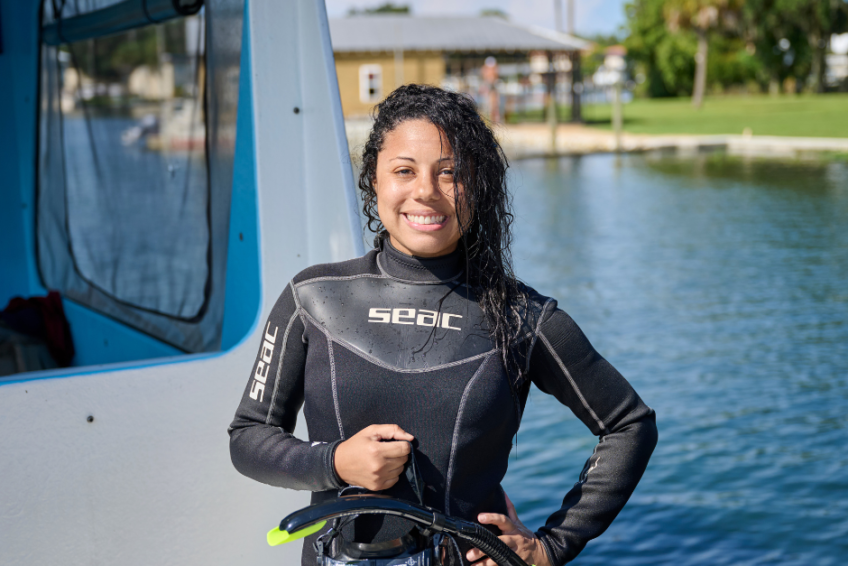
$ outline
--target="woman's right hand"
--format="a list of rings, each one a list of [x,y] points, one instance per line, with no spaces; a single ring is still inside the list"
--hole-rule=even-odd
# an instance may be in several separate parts
[[[334,462],[337,474],[346,484],[363,487],[372,491],[379,491],[387,489],[394,485],[403,471],[411,448],[408,442],[385,442],[394,440],[411,441],[415,438],[394,424],[368,426],[352,437],[340,443],[336,448]]]

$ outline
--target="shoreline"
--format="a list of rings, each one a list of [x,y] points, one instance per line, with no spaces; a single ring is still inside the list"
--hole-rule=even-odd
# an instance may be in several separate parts
[[[848,154],[848,138],[828,138],[741,135],[735,134],[715,135],[663,134],[631,134],[624,132],[621,136],[619,153],[637,153],[655,151],[673,151],[684,155],[713,150],[725,151],[731,155],[751,157],[786,159],[824,159],[829,154]],[[493,129],[509,160],[587,155],[603,153],[617,153],[615,133],[581,125],[561,124],[557,127],[556,150],[551,149],[549,125],[540,123],[526,124],[495,124]],[[371,120],[347,120],[345,124],[348,143],[352,156],[360,155],[371,125]]]

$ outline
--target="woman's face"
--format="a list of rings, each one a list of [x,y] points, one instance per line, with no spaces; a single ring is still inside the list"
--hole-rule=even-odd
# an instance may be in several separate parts
[[[454,161],[452,148],[436,126],[423,118],[403,122],[385,136],[377,158],[375,187],[378,213],[381,221],[389,233],[392,245],[401,252],[418,257],[434,257],[447,254],[455,250],[460,237],[459,223],[456,215],[454,177]]]

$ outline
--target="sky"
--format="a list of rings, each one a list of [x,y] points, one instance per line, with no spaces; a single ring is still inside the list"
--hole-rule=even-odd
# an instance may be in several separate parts
[[[504,11],[514,23],[539,26],[554,29],[554,0],[394,0],[394,4],[406,4],[411,6],[413,15],[478,15],[481,10],[495,8]],[[599,34],[609,35],[615,33],[624,22],[624,5],[627,0],[575,0],[575,31],[577,35],[588,36]],[[344,17],[351,7],[360,9],[384,4],[386,0],[325,0],[329,17]],[[563,9],[565,13],[567,0],[562,0]]]

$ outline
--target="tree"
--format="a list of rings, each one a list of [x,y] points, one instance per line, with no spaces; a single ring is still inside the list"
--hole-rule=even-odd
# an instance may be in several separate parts
[[[778,92],[780,84],[790,77],[795,79],[798,90],[805,87],[814,92],[824,92],[824,78],[826,70],[825,59],[830,34],[848,31],[848,0],[746,0],[742,11],[743,17],[744,36],[751,47],[755,49],[771,91]]]
[[[696,66],[692,103],[697,109],[702,106],[704,94],[706,89],[709,36],[716,31],[722,29],[729,29],[737,27],[739,19],[739,12],[745,0],[666,0],[664,8],[664,14],[668,28],[674,33],[684,29],[693,31],[697,39],[697,50],[694,58]]]
[[[645,78],[636,93],[658,96],[693,95],[693,103],[699,100],[698,90],[712,86],[721,88],[755,82],[764,90],[778,93],[783,85],[795,84],[796,91],[807,89],[819,92],[824,89],[825,57],[830,34],[848,32],[848,0],[631,0],[625,7],[627,16],[625,45],[630,59],[636,63],[636,72]],[[696,60],[705,63],[699,69]]]
[[[387,2],[385,3],[373,8],[366,8],[362,9],[350,8],[348,12],[349,15],[391,14],[411,14],[411,9],[409,5],[404,5],[400,4],[396,5],[392,2]]]
[[[508,14],[502,10],[497,8],[488,8],[480,10],[480,17],[496,17],[500,18],[504,20],[509,20]]]
[[[636,73],[643,76],[644,80],[638,88],[636,93],[653,97],[660,97],[690,95],[692,91],[692,77],[694,73],[693,56],[696,46],[696,41],[692,33],[685,30],[677,34],[671,34],[665,23],[664,6],[665,0],[633,0],[624,7],[627,15],[625,46],[628,50],[628,58],[636,63]]]
[[[797,20],[786,9],[786,5],[780,0],[747,0],[742,10],[743,34],[749,50],[754,54],[759,64],[758,81],[765,91],[766,87],[773,95],[779,93],[781,85],[789,77],[795,78],[798,85],[803,85],[803,80],[799,81],[798,77],[806,77],[810,70],[810,54],[807,39]]]
[[[823,92],[825,87],[826,57],[830,36],[841,31],[845,20],[845,14],[848,10],[848,4],[843,0],[777,0],[775,7],[789,20],[795,22],[805,36],[811,55],[809,82],[810,89],[814,92]]]

